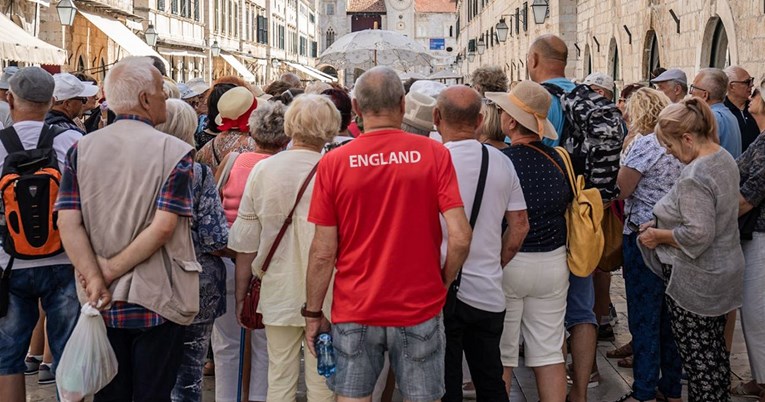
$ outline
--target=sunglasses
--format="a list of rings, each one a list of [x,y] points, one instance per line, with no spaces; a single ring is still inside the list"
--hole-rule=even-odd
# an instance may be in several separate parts
[[[754,77],[752,77],[748,78],[748,79],[740,81],[730,81],[730,84],[743,84],[749,87],[754,85]]]

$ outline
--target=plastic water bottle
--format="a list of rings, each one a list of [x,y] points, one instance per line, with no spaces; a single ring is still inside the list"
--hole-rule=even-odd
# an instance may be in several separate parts
[[[317,366],[319,374],[327,378],[331,377],[336,372],[336,361],[334,349],[332,343],[332,336],[328,333],[322,333],[317,338],[315,346],[317,354]]]

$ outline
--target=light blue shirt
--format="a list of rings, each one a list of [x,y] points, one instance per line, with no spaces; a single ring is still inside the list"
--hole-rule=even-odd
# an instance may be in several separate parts
[[[719,140],[720,138],[720,145],[730,153],[734,159],[739,157],[742,152],[742,141],[740,127],[736,118],[722,102],[710,106],[714,114],[717,125]]]
[[[558,98],[553,96],[547,118],[556,129],[559,138],[562,134],[564,126],[565,119],[560,101]],[[565,77],[558,77],[544,82],[547,83],[554,84],[562,89],[567,93],[573,90],[577,85]],[[553,140],[548,138],[543,138],[543,144],[554,147],[559,145],[559,139]]]

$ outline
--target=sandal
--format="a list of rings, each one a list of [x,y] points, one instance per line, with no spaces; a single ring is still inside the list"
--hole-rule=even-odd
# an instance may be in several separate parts
[[[634,359],[633,356],[628,356],[619,360],[617,363],[618,366],[624,368],[633,368],[634,363]]]
[[[624,358],[633,355],[632,342],[630,342],[617,348],[607,351],[606,356],[609,358]]]
[[[763,391],[762,389],[758,390],[753,393],[747,391],[747,383],[742,382],[731,388],[730,393],[731,395],[746,398],[758,399]]]

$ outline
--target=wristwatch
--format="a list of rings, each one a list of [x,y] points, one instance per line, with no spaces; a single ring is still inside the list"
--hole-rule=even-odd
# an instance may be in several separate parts
[[[306,318],[320,318],[324,315],[322,311],[310,311],[306,309],[306,304],[304,304],[301,308],[301,315]]]

